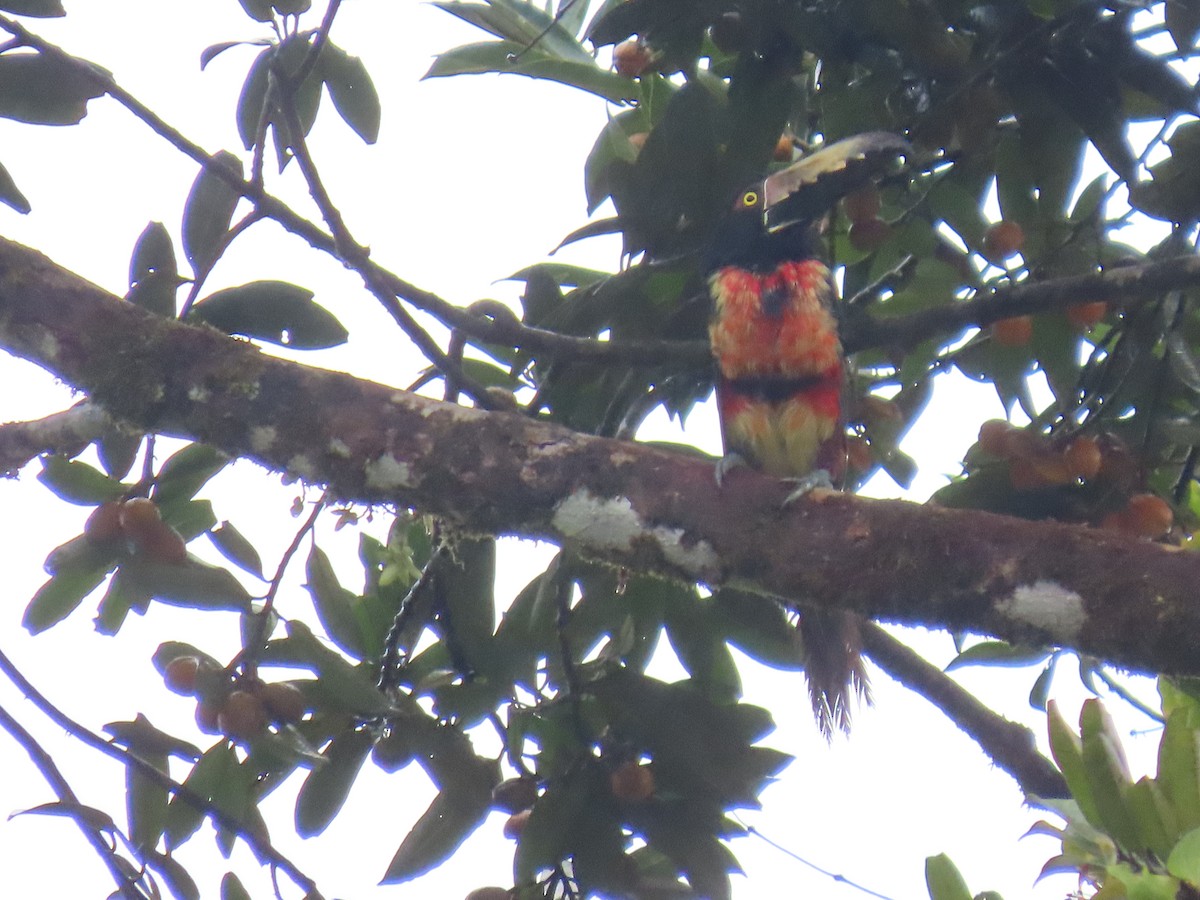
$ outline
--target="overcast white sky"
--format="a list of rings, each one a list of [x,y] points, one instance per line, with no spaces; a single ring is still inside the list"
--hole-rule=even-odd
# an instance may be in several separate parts
[[[389,269],[458,303],[514,293],[494,280],[540,259],[585,218],[581,165],[607,113],[603,102],[558,86],[517,78],[474,77],[418,82],[435,52],[483,36],[427,4],[357,0],[343,5],[332,39],[366,61],[384,102],[380,143],[366,148],[326,109],[311,139],[327,183],[355,233]],[[1012,783],[931,706],[875,673],[876,707],[859,714],[854,736],[826,746],[810,720],[799,677],[746,666],[746,699],[773,708],[780,727],[766,742],[798,757],[746,821],[806,859],[893,898],[924,898],[923,857],[947,851],[975,890],[997,889],[1009,897],[1061,897],[1074,886],[1068,877],[1031,885],[1056,844],[1044,838],[1018,839],[1036,819]],[[175,234],[195,167],[112,102],[100,100],[80,128],[34,128],[0,120],[0,158],[35,207],[28,217],[0,207],[0,234],[38,248],[118,295],[124,292],[132,243],[149,220],[163,220]],[[17,481],[0,484],[0,555],[7,581],[0,645],[64,711],[93,727],[143,711],[160,727],[196,740],[189,701],[167,693],[148,660],[159,640],[182,635],[227,660],[237,649],[236,620],[154,606],[145,618],[133,617],[115,641],[93,634],[89,603],[53,631],[32,639],[18,626],[23,606],[44,579],[39,563],[52,546],[78,533],[87,510],[54,502],[34,480],[35,464]],[[255,48],[231,49],[200,73],[199,52],[212,42],[267,37],[266,28],[245,18],[235,0],[188,6],[149,0],[67,1],[67,19],[27,23],[68,50],[110,68],[125,87],[206,148],[240,150],[232,110]],[[511,844],[501,837],[502,814],[495,814],[448,867],[410,886],[375,887],[396,846],[432,795],[416,767],[388,777],[368,765],[338,823],[321,837],[302,842],[289,833],[296,780],[280,789],[266,805],[275,841],[333,897],[458,897],[480,884],[511,884]],[[408,384],[419,362],[351,275],[269,224],[255,227],[216,269],[210,288],[276,277],[309,287],[352,328],[350,346],[304,359],[398,385]],[[0,896],[103,897],[112,889],[106,874],[74,827],[66,820],[20,817],[0,824]],[[922,500],[950,474],[983,420],[1001,414],[992,391],[960,380],[939,391],[934,409],[908,445],[926,467],[911,496]],[[214,480],[209,493],[218,511],[255,540],[270,570],[296,527],[286,511],[297,489],[241,463]],[[122,817],[124,784],[119,768],[45,725],[9,684],[0,684],[0,702],[46,742],[83,800]],[[735,896],[863,897],[751,837],[734,846],[746,869]],[[71,394],[33,366],[0,357],[0,421],[39,417],[70,404]],[[959,678],[1008,715],[1043,733],[1045,720],[1025,704],[1035,670],[965,671]],[[0,814],[48,802],[53,796],[14,743],[0,733]],[[211,897],[223,871],[206,827],[180,854]],[[514,548],[505,557],[504,584],[516,589],[537,572],[549,549]],[[337,555],[344,582],[357,585],[353,528],[335,535],[326,527],[321,543]],[[706,407],[688,419],[685,437],[716,453],[715,415]],[[574,248],[567,258],[610,269],[618,260],[612,242]],[[233,863],[257,897],[271,896],[267,879],[240,848]],[[942,664],[954,653],[948,635],[910,635],[920,649]],[[293,576],[279,599],[285,616],[307,615],[308,597]],[[1055,691],[1071,716],[1083,695],[1065,665]],[[293,166],[276,189],[310,213]],[[1151,766],[1156,733],[1134,742],[1134,765]],[[676,428],[659,417],[643,436],[679,436]],[[1118,720],[1134,729],[1149,723],[1117,708]],[[880,481],[875,493],[896,493],[895,486]],[[380,534],[383,520],[363,526]]]

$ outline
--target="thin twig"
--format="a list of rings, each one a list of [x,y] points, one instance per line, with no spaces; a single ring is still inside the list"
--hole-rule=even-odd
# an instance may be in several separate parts
[[[1065,781],[1053,764],[1038,752],[1033,734],[1028,728],[1010,721],[988,708],[944,673],[875,623],[864,623],[862,634],[864,648],[873,662],[903,685],[928,699],[978,744],[997,766],[1012,776],[1025,793],[1049,798],[1070,796]]]
[[[26,729],[0,705],[0,727],[7,731],[26,752],[64,806],[79,809],[82,805],[51,756]],[[121,895],[129,900],[142,900],[152,895],[137,888],[129,870],[123,867],[114,847],[105,839],[103,831],[91,822],[82,813],[68,816],[74,821],[111,873]]]
[[[313,898],[321,898],[317,884],[294,863],[276,849],[266,837],[256,829],[249,829],[207,800],[128,750],[110,742],[65,714],[54,705],[24,676],[7,655],[0,651],[0,671],[49,719],[81,742],[122,763],[135,769],[155,785],[166,790],[207,815],[221,828],[242,838],[248,844],[259,859],[264,859],[287,874],[295,884]]]

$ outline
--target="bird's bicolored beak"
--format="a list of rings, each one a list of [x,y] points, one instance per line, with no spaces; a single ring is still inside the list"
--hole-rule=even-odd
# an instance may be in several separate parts
[[[911,146],[903,138],[888,132],[868,132],[830,144],[764,179],[762,187],[764,225],[770,233],[804,221],[810,221],[824,214],[842,197],[865,184],[900,158],[911,154]]]

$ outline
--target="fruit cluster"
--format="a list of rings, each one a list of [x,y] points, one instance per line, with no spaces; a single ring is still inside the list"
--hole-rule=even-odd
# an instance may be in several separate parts
[[[1137,466],[1127,448],[1110,434],[1098,438],[1082,433],[1063,443],[1031,430],[1019,428],[1004,420],[994,419],[982,423],[977,446],[984,454],[1007,463],[1010,483],[1018,491],[1030,491],[1080,484],[1102,485],[1106,487],[1104,509],[1093,518],[1100,526],[1148,538],[1161,538],[1169,532],[1174,522],[1174,515],[1170,505],[1157,495],[1136,490],[1138,483]],[[1122,504],[1114,510],[1110,501],[1115,497]]]
[[[178,532],[163,520],[157,505],[150,498],[135,497],[122,501],[111,501],[97,506],[84,525],[84,534],[90,542],[97,546],[112,549],[122,546],[161,562],[181,565],[187,558],[186,542]]]
[[[1006,260],[1021,251],[1025,243],[1025,234],[1020,224],[1011,220],[1001,220],[990,225],[982,237],[980,252],[992,265],[1003,266]],[[1033,333],[1033,320],[1028,314],[997,320],[991,327],[992,338],[999,344],[1005,346],[1025,346],[1031,341]],[[1066,319],[1074,327],[1085,330],[1091,328],[1104,319],[1108,311],[1108,304],[1102,301],[1074,303],[1065,310]]]
[[[211,734],[222,734],[234,740],[249,741],[263,732],[271,722],[279,726],[299,723],[307,710],[307,699],[295,685],[285,682],[266,683],[256,677],[230,675],[229,670],[217,667],[209,661],[193,656],[180,656],[168,662],[163,671],[164,682],[169,689],[176,693],[197,698],[196,721],[201,731]]]

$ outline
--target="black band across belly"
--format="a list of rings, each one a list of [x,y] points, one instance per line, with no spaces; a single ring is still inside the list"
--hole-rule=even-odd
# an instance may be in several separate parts
[[[782,376],[759,376],[735,379],[723,378],[722,385],[734,393],[744,396],[772,403],[779,403],[815,387],[829,382],[830,375],[814,375],[801,378]]]

